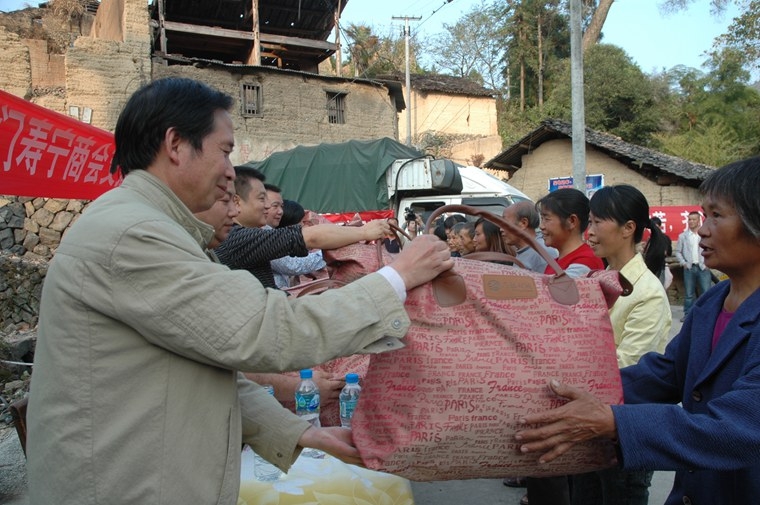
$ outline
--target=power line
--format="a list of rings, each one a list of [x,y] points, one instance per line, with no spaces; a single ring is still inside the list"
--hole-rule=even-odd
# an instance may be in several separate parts
[[[418,25],[417,24],[417,28],[415,31],[420,29],[421,26],[426,22],[434,15],[449,3],[453,2],[453,0],[444,0],[442,5],[440,6],[436,9],[423,21]]]

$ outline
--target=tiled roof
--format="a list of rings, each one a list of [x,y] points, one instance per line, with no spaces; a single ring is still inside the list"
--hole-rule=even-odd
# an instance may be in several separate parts
[[[495,91],[485,88],[480,84],[468,78],[434,74],[418,74],[410,76],[410,80],[412,89],[423,92],[434,92],[465,95],[471,96],[492,97],[496,94]],[[378,79],[397,81],[403,83],[405,79],[404,75],[394,75],[387,75],[377,76]]]
[[[618,137],[586,128],[585,135],[585,142],[638,172],[665,172],[686,180],[695,185],[705,179],[714,168],[703,164],[695,163],[648,148],[626,142]],[[483,165],[488,168],[507,171],[512,173],[521,168],[523,155],[528,154],[546,141],[561,138],[572,138],[572,127],[570,123],[554,119],[543,120],[539,127],[487,162]]]

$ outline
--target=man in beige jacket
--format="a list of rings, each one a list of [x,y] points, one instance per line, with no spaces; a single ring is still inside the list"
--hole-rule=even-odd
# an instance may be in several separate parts
[[[405,292],[453,266],[445,245],[435,240],[415,240],[393,264],[350,285],[312,297],[290,300],[281,292],[266,289],[246,271],[232,271],[209,260],[203,251],[213,238],[213,229],[191,215],[209,209],[226,191],[235,174],[229,159],[234,143],[230,97],[193,80],[172,78],[153,81],[130,97],[116,125],[114,167],[118,166],[125,178],[121,186],[100,197],[65,235],[47,274],[42,296],[39,331],[28,413],[28,470],[30,505],[129,503],[172,504],[235,504],[238,494],[242,442],[286,471],[303,447],[316,447],[352,463],[360,459],[347,429],[314,427],[291,414],[238,372],[273,372],[309,367],[341,355],[398,348],[409,323],[403,307]]]

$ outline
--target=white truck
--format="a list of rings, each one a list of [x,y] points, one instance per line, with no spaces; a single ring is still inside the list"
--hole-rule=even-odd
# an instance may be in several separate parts
[[[475,166],[463,166],[446,159],[417,158],[396,160],[386,174],[389,197],[397,216],[403,216],[410,211],[422,217],[424,222],[432,211],[443,205],[456,204],[463,204],[487,210],[501,216],[504,208],[516,202],[530,199],[527,195],[505,182]]]

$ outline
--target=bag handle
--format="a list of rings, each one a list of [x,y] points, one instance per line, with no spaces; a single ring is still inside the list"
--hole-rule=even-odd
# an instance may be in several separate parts
[[[510,223],[490,212],[471,206],[460,204],[443,205],[435,210],[429,216],[425,228],[429,228],[435,218],[446,212],[456,212],[481,217],[489,221],[512,234],[519,236],[524,241],[530,245],[554,270],[558,276],[566,274],[564,271],[548,253],[545,248],[541,247],[534,238]]]
[[[403,242],[398,234],[401,234],[411,240],[410,236],[400,227],[389,222],[388,223],[389,225],[396,238],[396,239],[399,244],[399,249],[403,248]],[[375,246],[377,254],[378,270],[384,266],[385,266],[382,250],[383,250],[383,245],[382,240],[375,240]]]
[[[296,298],[307,295],[308,294],[317,293],[331,289],[343,287],[347,284],[346,282],[329,278],[325,278],[314,281],[302,289],[296,296]]]
[[[534,238],[510,223],[490,212],[472,206],[457,204],[440,206],[430,214],[426,223],[426,229],[429,229],[433,221],[439,216],[446,212],[456,212],[481,217],[486,219],[512,234],[517,235],[532,247],[547,263],[555,272],[554,276],[549,282],[549,290],[556,302],[566,305],[573,305],[581,299],[575,283],[550,255],[545,249],[538,244]]]
[[[405,237],[411,241],[411,236],[404,230],[400,227],[389,222],[388,223],[396,238],[399,243],[399,247],[403,249],[403,241],[400,239],[399,234],[403,235]],[[375,247],[377,255],[377,260],[378,270],[385,265],[383,258],[382,248],[383,248],[382,240],[375,240]],[[362,223],[358,222],[346,224],[345,226],[362,226]],[[334,287],[341,287],[339,286],[331,286]]]
[[[498,263],[507,263],[521,268],[525,268],[524,264],[521,262],[514,256],[504,253],[489,251],[484,251],[480,252],[473,252],[466,255],[463,259],[483,261]]]
[[[399,244],[400,248],[403,248],[403,242],[399,234],[403,235],[407,240],[412,240],[412,237],[404,229],[397,225],[395,225],[389,221],[388,223],[394,233]]]

